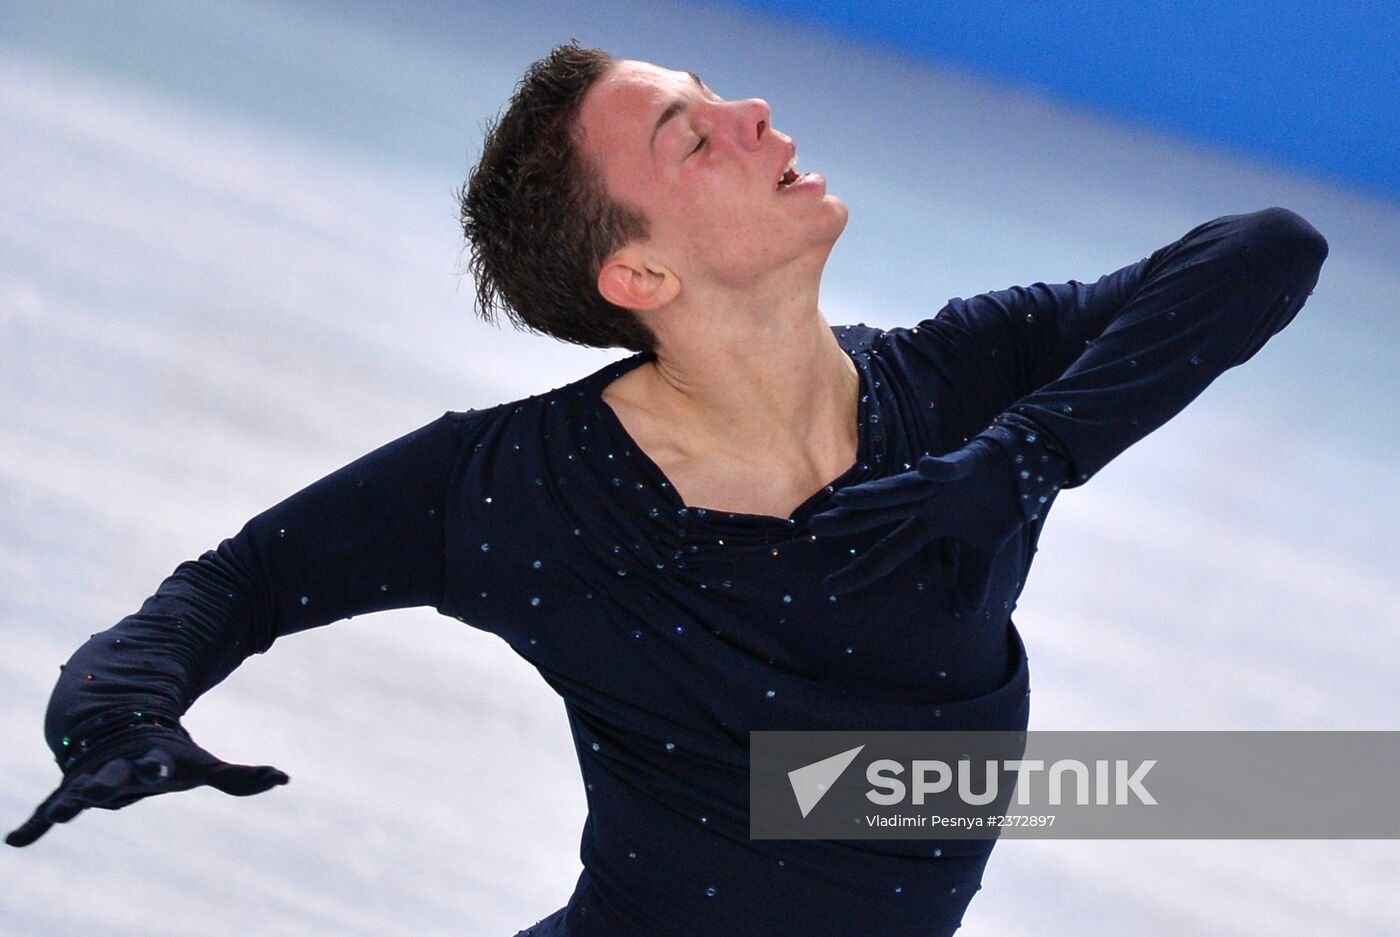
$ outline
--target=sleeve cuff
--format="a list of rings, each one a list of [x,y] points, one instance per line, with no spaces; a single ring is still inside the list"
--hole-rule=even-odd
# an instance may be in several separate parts
[[[1058,449],[1048,435],[1032,421],[1017,413],[1007,412],[996,417],[990,427],[979,435],[993,442],[1008,458],[1022,514],[1028,524],[1041,520],[1058,492],[1072,473],[1072,464]]]

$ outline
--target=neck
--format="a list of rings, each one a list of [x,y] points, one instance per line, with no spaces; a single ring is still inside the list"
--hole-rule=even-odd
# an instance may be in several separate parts
[[[827,464],[831,453],[849,451],[855,442],[860,380],[856,368],[814,302],[804,311],[784,310],[778,315],[768,306],[768,315],[729,306],[725,316],[701,316],[674,309],[668,320],[682,325],[670,330],[646,368],[645,391],[649,409],[662,414],[680,433],[679,446],[691,452],[731,452],[768,465]]]

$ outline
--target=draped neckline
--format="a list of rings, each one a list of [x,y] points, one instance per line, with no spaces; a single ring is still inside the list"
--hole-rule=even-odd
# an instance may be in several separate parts
[[[660,467],[634,439],[611,406],[602,396],[603,389],[618,377],[653,360],[656,356],[651,352],[639,352],[595,373],[589,395],[595,412],[613,434],[632,450],[636,462],[645,474],[649,474],[678,518],[697,518],[712,522],[722,519],[750,527],[793,527],[802,523],[827,501],[836,488],[854,481],[868,472],[870,460],[870,418],[878,407],[865,350],[850,347],[844,339],[844,331],[850,327],[832,327],[839,345],[856,366],[859,383],[856,454],[853,463],[842,472],[812,493],[797,506],[788,517],[722,510],[701,505],[687,505],[672,482]]]

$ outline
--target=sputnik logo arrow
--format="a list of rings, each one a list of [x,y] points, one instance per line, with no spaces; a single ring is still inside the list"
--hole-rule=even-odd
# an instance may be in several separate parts
[[[830,789],[865,746],[865,744],[788,772],[788,776],[803,818],[807,817],[810,812]]]

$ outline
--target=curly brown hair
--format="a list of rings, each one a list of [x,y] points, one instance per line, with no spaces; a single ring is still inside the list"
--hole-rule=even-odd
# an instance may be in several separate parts
[[[495,324],[494,312],[503,310],[517,329],[550,335],[562,341],[593,347],[623,347],[635,352],[656,350],[656,336],[633,312],[605,300],[596,287],[603,260],[628,242],[649,236],[649,221],[642,212],[620,204],[608,196],[599,167],[583,153],[574,134],[581,101],[615,59],[599,48],[580,48],[575,41],[554,47],[548,55],[532,64],[518,83],[502,116],[487,123],[482,155],[458,193],[462,229],[470,245],[469,271],[475,279],[477,311],[485,321]]]

